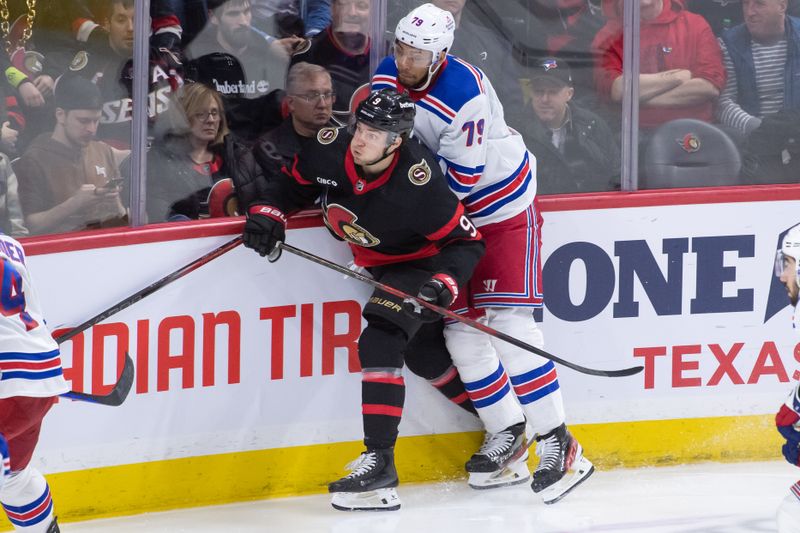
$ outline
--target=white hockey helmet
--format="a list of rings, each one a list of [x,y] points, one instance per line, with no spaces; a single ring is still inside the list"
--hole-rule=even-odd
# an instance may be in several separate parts
[[[788,230],[781,241],[781,248],[777,250],[775,264],[775,274],[778,278],[782,274],[784,267],[784,261],[786,257],[791,257],[795,259],[796,265],[795,273],[798,285],[800,287],[800,224],[797,224]]]
[[[452,46],[454,41],[455,21],[451,13],[445,10],[441,9],[430,3],[426,3],[414,9],[399,21],[394,35],[398,41],[415,48],[432,52],[434,63],[438,58],[441,52],[449,50]]]

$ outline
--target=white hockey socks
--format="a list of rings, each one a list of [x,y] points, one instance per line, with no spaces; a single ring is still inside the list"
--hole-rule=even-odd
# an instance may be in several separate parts
[[[524,415],[511,390],[511,383],[487,335],[464,324],[456,323],[446,325],[444,332],[447,348],[460,375],[466,390],[488,433],[497,433],[524,420]]]
[[[495,338],[491,338],[490,342],[496,350],[510,378],[514,392],[524,410],[528,423],[536,434],[544,434],[561,425],[566,420],[560,388],[554,363],[544,358]],[[502,309],[487,309],[486,314],[489,326],[539,348],[544,346],[543,334],[534,320],[530,308],[504,308]]]
[[[49,487],[43,475],[37,470],[29,465],[21,471],[13,473],[0,491],[0,500],[7,516],[13,525],[16,531],[30,533],[46,533],[54,519],[53,506]]]

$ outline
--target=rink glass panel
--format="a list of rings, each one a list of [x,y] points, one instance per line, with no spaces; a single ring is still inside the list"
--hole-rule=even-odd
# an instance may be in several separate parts
[[[79,0],[30,0],[25,2],[9,2],[8,9],[0,9],[0,33],[5,51],[2,113],[0,123],[5,124],[0,145],[2,159],[0,171],[2,211],[0,230],[17,237],[127,226],[128,188],[119,175],[119,166],[126,157],[131,143],[133,56],[132,3],[123,2],[115,15],[108,3]],[[91,92],[81,89],[79,84],[68,91],[65,84],[58,90],[58,83],[64,78],[75,78],[94,85]],[[65,107],[62,133],[56,133],[60,106]],[[86,146],[96,129],[96,142]],[[99,97],[91,95],[95,86]]]

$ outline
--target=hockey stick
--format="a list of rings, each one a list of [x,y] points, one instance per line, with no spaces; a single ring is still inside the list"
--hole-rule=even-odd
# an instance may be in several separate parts
[[[93,394],[71,391],[61,394],[60,396],[74,400],[83,401],[109,406],[119,406],[124,402],[131,388],[134,377],[134,366],[130,355],[126,352],[125,357],[124,366],[119,379],[110,392],[105,395]]]
[[[284,250],[377,288],[401,298],[414,300],[419,304],[445,317],[458,321],[518,347],[584,374],[607,377],[622,377],[634,375],[642,371],[644,366],[638,366],[617,370],[602,370],[585,367],[560,358],[529,344],[494,329],[486,325],[420,299],[393,287],[384,284],[347,268],[285,243],[280,243],[279,246]]]
[[[235,248],[242,243],[242,237],[238,236],[188,264],[162,278],[110,307],[65,333],[55,338],[57,343],[61,344],[109,317],[141,300],[167,285],[208,263],[214,259]],[[105,395],[98,395],[72,391],[59,395],[67,398],[112,406],[118,406],[122,404],[130,390],[134,375],[134,367],[132,359],[126,351],[124,367],[118,380],[111,392]]]

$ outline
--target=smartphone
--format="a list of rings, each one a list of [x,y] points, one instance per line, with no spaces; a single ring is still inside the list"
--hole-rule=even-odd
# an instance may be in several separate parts
[[[124,178],[119,177],[121,178],[114,178],[109,180],[100,187],[102,188],[109,189],[113,188],[117,188],[121,186],[124,181]]]

